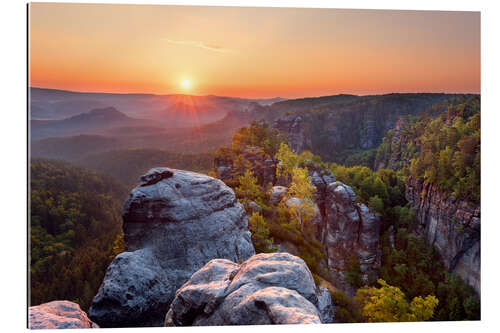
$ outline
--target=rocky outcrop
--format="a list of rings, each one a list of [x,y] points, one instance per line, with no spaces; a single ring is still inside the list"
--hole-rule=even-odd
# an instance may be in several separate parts
[[[317,303],[317,307],[320,313],[320,317],[323,323],[333,323],[335,315],[335,309],[330,291],[326,288],[320,285],[317,289],[317,297],[318,301]]]
[[[261,147],[253,146],[246,146],[242,153],[242,157],[251,164],[251,170],[253,174],[260,182],[266,186],[270,183],[273,184],[275,183],[276,166],[277,162],[274,158],[269,157],[262,149]],[[219,156],[214,159],[214,167],[218,172],[218,177],[224,181],[229,181],[232,179],[235,169],[234,162],[230,156]]]
[[[426,183],[422,180],[409,177],[406,185],[406,198],[417,212],[417,218],[419,222],[419,229],[429,244],[434,246],[442,258],[446,268],[460,276],[463,280],[474,288],[476,292],[480,295],[480,207],[464,200],[457,200],[454,196],[441,192],[436,185]]]
[[[191,277],[191,275],[213,258],[222,258],[237,262],[248,258],[255,253],[248,228],[248,222],[244,208],[236,199],[233,191],[220,180],[197,173],[165,168],[154,168],[141,178],[139,186],[132,190],[125,204],[123,212],[123,227],[126,252],[119,254],[109,266],[103,281],[89,311],[90,317],[102,327],[147,326],[162,326],[165,315],[177,289]]]
[[[277,204],[281,201],[286,194],[287,190],[287,187],[283,186],[273,186],[270,191],[270,199],[272,203],[276,205]]]
[[[290,148],[296,152],[299,153],[307,149],[311,149],[312,145],[311,137],[308,132],[306,124],[311,116],[307,115],[303,116],[297,115],[287,115],[278,119],[274,123],[272,127],[278,130],[282,133],[286,135]]]
[[[78,304],[68,301],[54,301],[29,307],[29,329],[64,329],[87,328],[99,328],[99,326],[90,320],[85,312],[81,310]]]
[[[323,210],[326,196],[327,190],[328,185],[336,181],[336,179],[332,172],[328,168],[320,167],[312,163],[307,163],[306,167],[312,184],[315,186],[316,190],[314,198],[319,207]]]
[[[321,289],[319,300],[312,275],[303,260],[287,253],[257,254],[240,265],[228,260],[216,259],[211,261],[198,271],[178,290],[165,319],[165,326],[247,325],[288,324],[305,324],[327,322],[331,322],[333,318],[333,306],[328,296]]]
[[[369,210],[367,206],[356,202],[356,196],[351,187],[337,181],[332,172],[320,164],[311,160],[303,162],[308,171],[312,183],[316,189],[314,197],[314,213],[310,220],[312,227],[312,235],[314,240],[324,245],[323,253],[325,259],[318,263],[319,267],[326,269],[333,275],[335,287],[349,294],[353,294],[353,290],[346,280],[346,271],[348,262],[352,254],[359,261],[362,271],[362,277],[366,283],[370,277],[376,278],[377,270],[381,263],[381,252],[379,248],[379,239],[380,219],[378,215]],[[269,193],[271,203],[276,206],[285,196],[291,181],[282,177],[274,178],[274,184]],[[277,250],[297,255],[301,253],[300,249],[291,242],[276,240]],[[289,198],[285,204],[289,207],[300,206],[300,200],[296,198]],[[251,163],[253,171],[255,168],[254,164],[262,165],[262,161],[254,159]],[[276,171],[276,163],[270,167],[269,173]],[[259,185],[265,185],[261,181]]]
[[[328,185],[326,199],[324,220],[325,220],[324,243],[326,248],[329,271],[334,275],[337,287],[349,293],[351,292],[350,287],[347,283],[345,273],[349,260],[352,255],[359,261],[363,279],[366,283],[370,274],[376,274],[376,270],[380,266],[381,256],[379,245],[379,239],[380,219],[378,215],[369,210],[367,206],[361,203],[355,202],[356,196],[352,188],[340,182],[335,182]]]

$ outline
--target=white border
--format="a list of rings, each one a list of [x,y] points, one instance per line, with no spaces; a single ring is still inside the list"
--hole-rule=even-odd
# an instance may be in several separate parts
[[[470,322],[393,324],[360,324],[308,326],[287,326],[176,328],[168,328],[180,332],[232,332],[236,330],[245,332],[277,330],[281,332],[312,330],[319,332],[357,332],[363,330],[390,332],[433,330],[452,330],[457,333],[499,328],[497,307],[500,301],[498,276],[500,272],[497,257],[500,233],[497,207],[500,199],[497,193],[500,188],[498,169],[500,165],[499,151],[500,97],[498,93],[500,82],[499,65],[499,6],[497,1],[425,0],[403,1],[379,0],[375,1],[365,0],[338,1],[318,0],[237,0],[215,1],[188,0],[182,1],[126,1],[95,1],[51,1],[60,2],[159,4],[212,5],[337,8],[436,10],[456,10],[481,11],[482,31],[481,41],[482,49],[481,65],[482,107],[482,250],[482,322]],[[4,1],[2,3],[2,53],[2,75],[0,79],[0,90],[2,98],[1,163],[2,188],[1,195],[1,218],[2,230],[0,238],[2,260],[1,301],[2,329],[9,331],[25,330],[26,316],[26,82],[26,4],[22,1]],[[145,329],[127,329],[122,331],[139,332]],[[151,331],[165,330],[159,327]],[[117,332],[122,330],[112,329]]]

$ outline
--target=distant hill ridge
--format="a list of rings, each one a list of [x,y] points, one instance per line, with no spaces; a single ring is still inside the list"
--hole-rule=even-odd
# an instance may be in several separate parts
[[[113,107],[107,107],[105,108],[99,108],[93,109],[88,112],[83,113],[67,118],[63,120],[82,120],[96,118],[96,117],[109,119],[110,120],[119,119],[117,120],[132,119],[134,118],[129,117],[115,108]]]

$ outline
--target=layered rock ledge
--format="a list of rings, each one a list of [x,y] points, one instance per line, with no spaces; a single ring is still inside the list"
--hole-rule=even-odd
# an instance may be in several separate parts
[[[214,259],[199,270],[178,290],[165,319],[165,326],[246,325],[287,324],[299,324],[328,323],[333,321],[333,315],[334,311],[330,296],[321,289],[317,290],[311,273],[302,259],[287,253],[256,254],[240,265],[225,259]]]

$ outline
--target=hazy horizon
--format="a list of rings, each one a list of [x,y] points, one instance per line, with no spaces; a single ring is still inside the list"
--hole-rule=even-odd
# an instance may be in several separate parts
[[[27,86],[31,89],[33,88],[37,89],[54,90],[64,91],[73,93],[106,94],[131,95],[154,95],[158,96],[181,95],[201,97],[206,96],[211,96],[235,98],[250,99],[266,99],[281,98],[289,100],[293,99],[316,98],[329,96],[342,95],[367,96],[372,96],[394,94],[467,94],[480,95],[480,92],[465,92],[459,91],[455,92],[433,91],[418,91],[412,92],[400,91],[396,91],[380,93],[363,94],[345,93],[335,93],[327,95],[306,96],[292,97],[286,98],[282,96],[272,96],[262,97],[258,96],[254,97],[230,96],[226,95],[204,94],[176,93],[153,93],[137,91],[125,92],[99,91],[92,91],[64,89],[48,87],[32,86]]]
[[[81,4],[75,3],[31,3],[29,7],[30,86],[73,91],[123,93],[209,95],[248,98],[297,98],[343,94],[368,95],[392,93],[438,92],[449,93],[480,93],[480,12],[327,9],[158,5]]]

